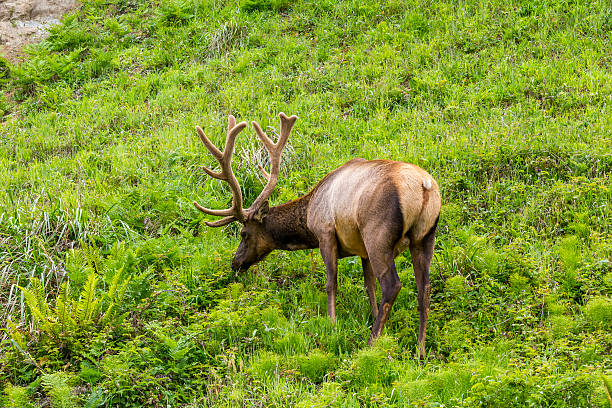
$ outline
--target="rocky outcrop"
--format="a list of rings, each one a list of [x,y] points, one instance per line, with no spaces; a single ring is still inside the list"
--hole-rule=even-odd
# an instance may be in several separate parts
[[[23,45],[43,38],[47,31],[48,27],[59,22],[59,18],[67,11],[77,6],[77,0],[0,0],[0,54],[9,59],[14,59],[18,57],[19,51]]]

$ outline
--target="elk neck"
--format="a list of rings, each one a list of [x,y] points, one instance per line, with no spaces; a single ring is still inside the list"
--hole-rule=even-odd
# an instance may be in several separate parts
[[[275,207],[271,207],[263,222],[264,226],[274,239],[274,243],[277,249],[286,250],[296,250],[317,248],[319,245],[318,238],[307,228],[307,216],[308,208],[312,194],[309,194],[293,201],[288,202]]]

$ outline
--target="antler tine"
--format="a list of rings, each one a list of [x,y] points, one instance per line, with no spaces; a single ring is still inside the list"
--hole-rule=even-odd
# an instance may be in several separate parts
[[[219,227],[224,226],[238,220],[233,216],[230,216],[214,222],[211,222],[205,221],[205,224],[210,227]]]
[[[268,151],[270,153],[274,148],[274,143],[261,128],[257,122],[253,121],[252,124],[258,136]]]
[[[259,164],[258,163],[258,168],[262,174],[263,177],[267,180],[271,179],[270,178],[270,174]]]
[[[233,127],[234,128],[236,125],[236,120],[234,116],[233,115],[229,115],[228,118],[228,123],[227,134],[229,134]]]
[[[203,131],[199,126],[196,126],[195,128],[201,140],[209,151],[213,154],[213,155],[218,161],[223,155],[223,154],[207,137]]]
[[[223,159],[230,163],[231,161],[231,156],[233,155],[234,149],[235,140],[238,133],[244,129],[248,125],[244,121],[234,126],[230,129],[228,125],[228,130],[225,147],[223,154]],[[235,122],[235,118],[233,121],[229,120],[230,123]]]
[[[277,183],[280,170],[281,155],[297,117],[294,115],[288,118],[282,111],[279,115],[281,122],[281,133],[276,144],[266,135],[257,122],[251,122],[258,136],[263,143],[270,156],[270,171],[269,175],[260,165],[260,169],[268,182],[260,194],[246,212],[249,213],[256,211],[262,204],[268,200]]]
[[[234,209],[232,208],[221,210],[210,209],[202,206],[198,204],[198,203],[194,201],[193,203],[196,208],[201,211],[210,215],[221,216],[233,216],[234,212]]]
[[[290,133],[297,119],[297,115],[292,115],[291,117],[287,117],[282,111],[279,115],[281,122],[281,134],[277,145],[281,146],[280,149],[284,148],[287,141]]]
[[[194,202],[194,206],[199,210],[207,214],[217,216],[227,216],[224,218],[214,222],[206,222],[207,226],[216,227],[226,225],[236,220],[242,222],[246,221],[246,213],[242,207],[243,203],[242,193],[238,182],[233,173],[231,164],[231,160],[234,150],[235,140],[239,132],[247,126],[246,122],[236,123],[235,117],[231,114],[228,118],[228,128],[226,137],[225,150],[222,152],[207,138],[201,128],[196,125],[196,130],[202,141],[206,147],[213,155],[219,163],[221,168],[221,172],[215,172],[203,166],[203,170],[210,176],[214,178],[223,180],[227,182],[232,192],[232,207],[222,210],[208,209]]]
[[[208,168],[204,166],[202,166],[202,168],[207,174],[213,178],[219,179],[223,179],[223,175],[221,172],[217,172],[213,171]]]

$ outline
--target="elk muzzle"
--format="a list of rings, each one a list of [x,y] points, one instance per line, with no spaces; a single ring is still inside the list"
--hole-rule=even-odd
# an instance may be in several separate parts
[[[231,267],[234,272],[243,272],[249,269],[253,262],[246,262],[243,260],[241,260],[237,254],[234,258],[232,262],[232,266]]]
[[[243,264],[238,261],[234,258],[233,262],[231,267],[233,272],[239,272],[244,271],[248,269],[248,267],[244,267]]]
[[[265,246],[261,247],[255,243],[243,240],[238,247],[232,263],[232,270],[236,272],[248,270],[251,266],[263,260],[272,250],[272,249]]]

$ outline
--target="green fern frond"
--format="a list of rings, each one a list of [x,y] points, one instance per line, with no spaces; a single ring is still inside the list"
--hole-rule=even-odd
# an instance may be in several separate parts
[[[41,295],[42,286],[37,278],[33,278],[31,282],[31,289],[24,288],[20,286],[19,287],[23,294],[26,303],[35,322],[40,324],[44,330],[48,330],[51,328],[51,324],[54,320],[54,316],[51,314],[50,309],[43,294]]]
[[[97,280],[94,272],[91,272],[81,294],[81,297],[77,305],[77,317],[80,327],[87,327],[93,323],[92,317],[99,307],[99,302],[95,296],[95,291],[97,283]]]
[[[127,291],[128,286],[131,281],[131,277],[128,277],[125,281],[121,283],[121,284],[117,290],[115,301],[119,303],[123,300],[125,296],[125,292]]]
[[[110,303],[103,315],[100,321],[102,326],[105,326],[111,323],[116,313],[115,312],[115,305],[114,303]]]
[[[25,337],[9,317],[7,320],[8,330],[9,335],[12,340],[23,349],[25,349],[26,345],[26,341]]]
[[[61,285],[59,293],[56,299],[55,311],[59,325],[59,333],[65,333],[75,327],[76,323],[72,317],[73,309],[73,302],[70,295],[70,285],[68,280]]]
[[[21,290],[28,308],[29,308],[33,318],[37,321],[44,320],[45,317],[40,309],[38,298],[36,296],[33,292],[26,288],[19,286],[20,291]]]
[[[104,393],[99,389],[94,388],[91,393],[89,397],[85,402],[85,404],[83,408],[96,408],[100,406],[104,401]]]
[[[94,271],[100,271],[99,261],[99,257],[97,253],[97,248],[91,245],[86,244],[82,241],[80,241],[84,253],[88,264]]]
[[[45,289],[41,280],[37,278],[32,278],[30,286],[32,292],[36,297],[40,310],[43,315],[48,316],[50,311],[50,307],[47,302],[46,299]]]
[[[155,334],[159,341],[160,341],[166,346],[171,349],[176,348],[178,344],[177,340],[176,340],[169,336],[161,332],[160,332],[155,333]]]
[[[77,401],[76,396],[72,394],[72,388],[69,384],[70,377],[67,373],[61,372],[55,372],[57,373],[46,374],[41,377],[41,381],[43,386],[50,396],[52,408],[77,408]]]
[[[26,359],[30,363],[36,367],[40,372],[44,374],[43,368],[35,361],[27,350],[27,342],[25,337],[12,321],[11,322],[11,318],[7,319],[9,335],[10,337],[9,339],[17,351],[19,351]]]
[[[120,326],[126,319],[129,315],[129,312],[125,312],[123,313],[114,319],[114,325],[116,326]]]
[[[109,298],[113,300],[118,287],[119,281],[121,277],[123,271],[123,267],[122,267],[116,271],[112,279],[107,293]]]
[[[67,386],[68,375],[64,372],[57,372],[53,373],[46,374],[41,377],[41,382],[43,386],[46,390],[50,390],[54,388],[64,387]]]

